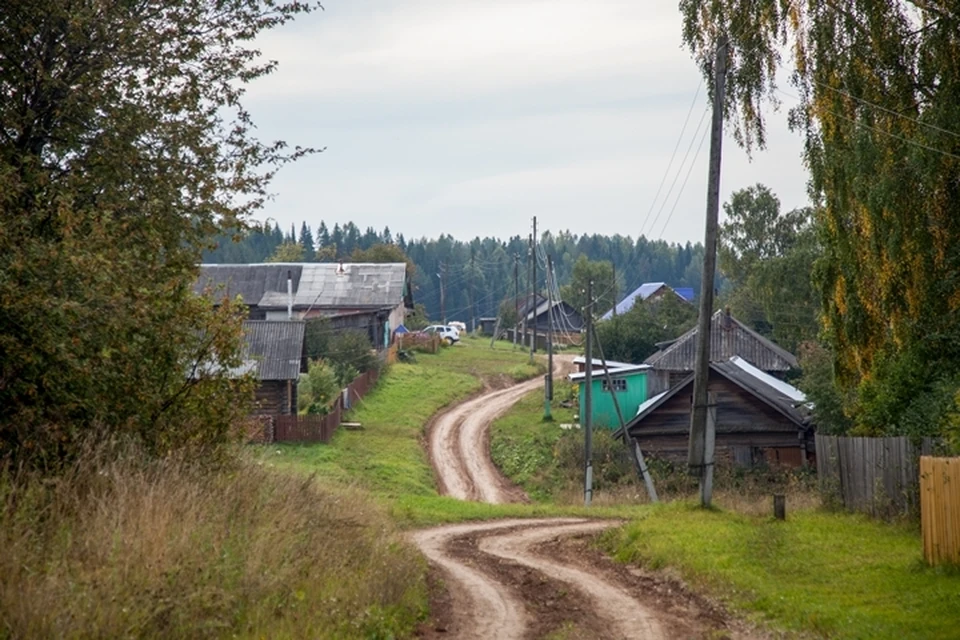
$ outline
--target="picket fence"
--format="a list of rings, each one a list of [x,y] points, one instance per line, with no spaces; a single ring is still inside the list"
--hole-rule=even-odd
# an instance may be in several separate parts
[[[328,443],[341,424],[344,413],[373,389],[379,377],[378,370],[371,370],[357,376],[331,404],[326,415],[283,415],[265,416],[259,429],[250,439],[251,443],[265,444],[283,442],[315,442]]]

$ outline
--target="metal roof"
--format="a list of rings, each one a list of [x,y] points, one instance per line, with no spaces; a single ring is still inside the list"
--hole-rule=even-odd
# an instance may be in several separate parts
[[[634,305],[637,299],[646,300],[657,292],[664,287],[673,292],[682,300],[689,302],[693,299],[693,290],[689,288],[675,290],[664,282],[649,282],[643,284],[625,297],[620,302],[615,305],[616,314],[623,314],[629,311]],[[611,309],[601,316],[601,320],[607,320],[612,318],[615,310]],[[690,292],[687,298],[686,292]]]
[[[711,331],[710,362],[725,362],[734,356],[739,356],[762,371],[786,371],[799,366],[795,356],[751,329],[735,318],[721,310],[716,312],[711,319]],[[678,338],[672,345],[648,357],[645,362],[660,370],[677,371],[692,371],[694,367],[698,329],[695,327]]]
[[[243,351],[244,361],[256,363],[256,375],[258,380],[297,380],[301,371],[305,332],[305,322],[297,321],[265,321],[246,321],[243,325],[245,339]]]
[[[711,363],[710,368],[777,411],[789,419],[799,427],[805,428],[809,421],[805,411],[795,398],[803,395],[801,391],[779,380],[775,386],[770,383],[769,376],[751,367],[744,367],[732,358],[726,361]],[[626,426],[628,430],[653,413],[659,407],[693,383],[694,376],[691,374],[669,390],[649,399],[640,406],[636,415]],[[620,429],[614,435],[619,437]]]
[[[209,285],[222,285],[230,297],[240,294],[248,305],[274,309],[285,309],[288,303],[287,284],[287,271],[291,273],[293,281],[293,307],[299,310],[313,308],[351,308],[355,309],[393,307],[402,304],[406,280],[406,265],[401,263],[265,263],[241,265],[200,265],[201,274],[193,289],[200,293]]]
[[[642,365],[628,365],[614,368],[612,366],[607,370],[612,378],[623,377],[639,373],[643,373],[651,369],[650,365],[640,364]],[[577,382],[585,380],[586,372],[575,372],[567,375],[568,379],[572,382]],[[593,370],[592,374],[594,378],[599,379],[605,378],[606,374],[602,368],[598,370]]]
[[[294,291],[298,287],[303,265],[297,264],[258,264],[254,265],[240,264],[208,264],[200,266],[200,275],[193,287],[195,293],[202,294],[210,287],[217,298],[227,297],[232,299],[239,295],[247,305],[258,305],[267,291],[279,291],[286,292],[288,272],[292,279]]]

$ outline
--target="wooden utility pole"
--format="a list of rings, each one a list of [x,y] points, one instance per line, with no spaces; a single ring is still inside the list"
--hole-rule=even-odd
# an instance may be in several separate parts
[[[548,332],[547,339],[548,361],[548,371],[545,377],[545,399],[544,420],[552,420],[551,409],[551,403],[553,396],[553,347],[554,325],[553,300],[552,293],[553,289],[552,282],[552,256],[547,256],[548,267],[545,275],[548,301]]]
[[[710,331],[713,307],[717,244],[723,113],[725,78],[728,42],[726,36],[721,36],[717,48],[714,69],[715,73],[706,220],[704,264],[703,265],[694,376],[693,399],[688,463],[691,474],[699,476],[702,507],[709,507],[712,499],[713,447],[715,425],[708,418],[709,409],[708,390],[710,355]]]
[[[441,318],[441,324],[446,324],[445,305],[445,264],[442,260],[440,263],[440,272],[438,275],[440,279],[440,296]]]
[[[590,506],[592,500],[593,484],[592,455],[592,321],[592,280],[588,280],[587,289],[587,304],[584,310],[584,314],[586,325],[585,374],[582,413],[582,419],[585,436],[585,489],[584,498],[586,506]]]
[[[471,325],[471,333],[476,333],[476,320],[475,313],[474,292],[475,268],[475,250],[471,246],[470,271],[470,279],[469,296]]]
[[[653,503],[658,502],[658,496],[638,441],[629,437],[624,419],[615,390],[613,380],[608,367],[600,340],[594,324],[592,329],[601,361],[605,378],[607,383],[607,389],[613,402],[623,436],[624,444],[638,474],[644,483],[650,499]]]
[[[537,240],[537,220],[535,215],[533,221],[532,248],[533,253],[532,257],[533,299],[533,329],[531,343],[531,359],[536,352],[537,344],[537,317],[536,310],[538,306],[537,299],[537,250],[536,246]]]
[[[531,233],[528,238],[528,278],[527,297],[523,309],[523,333],[524,341],[527,341],[527,321],[530,314],[530,307],[531,295],[533,290],[532,265],[534,258],[532,251],[533,237]],[[532,350],[531,353],[531,361],[532,363]]]
[[[518,340],[517,341],[520,317],[519,319],[519,313],[520,306],[519,303],[519,256],[515,254],[514,276],[515,292],[515,322],[513,328],[513,342],[514,348],[516,348]]]
[[[613,298],[614,304],[612,310],[612,316],[616,319],[617,313],[617,305],[619,301],[615,262],[611,261],[613,273]]]

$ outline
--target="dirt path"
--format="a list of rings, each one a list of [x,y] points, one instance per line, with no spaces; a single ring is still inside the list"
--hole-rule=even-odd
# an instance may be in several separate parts
[[[521,639],[546,637],[638,639],[717,637],[752,637],[730,623],[716,607],[666,578],[638,575],[611,562],[589,546],[588,538],[617,522],[567,518],[529,520],[510,520],[445,526],[413,533],[413,540],[439,573],[443,585],[435,588],[433,619],[420,629],[420,638]]]
[[[489,454],[489,427],[494,420],[506,412],[525,395],[535,389],[543,387],[543,378],[539,377],[500,390],[490,391],[458,405],[440,415],[434,420],[428,439],[431,462],[436,474],[440,492],[459,499],[495,503],[521,502],[526,500],[524,493],[505,479],[491,461]],[[569,365],[570,358],[555,357],[555,375],[560,375]]]

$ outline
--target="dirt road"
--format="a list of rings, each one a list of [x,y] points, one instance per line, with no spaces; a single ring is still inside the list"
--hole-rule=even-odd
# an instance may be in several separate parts
[[[712,604],[686,592],[682,586],[660,577],[636,573],[611,562],[589,546],[588,538],[617,522],[562,518],[530,520],[517,519],[445,526],[413,533],[414,542],[439,571],[443,584],[434,589],[432,620],[421,628],[419,636],[429,638],[487,639],[538,638],[554,634],[566,638],[643,638],[707,637],[722,630],[726,637],[743,637]]]
[[[488,392],[458,405],[438,416],[434,421],[428,437],[430,457],[437,477],[440,493],[460,499],[493,503],[523,502],[527,499],[522,491],[508,482],[491,462],[489,454],[489,427],[492,421],[507,411],[526,394],[535,389],[543,387],[543,379],[538,376],[531,380],[502,389]],[[555,357],[555,375],[561,375],[570,365],[571,357]]]

